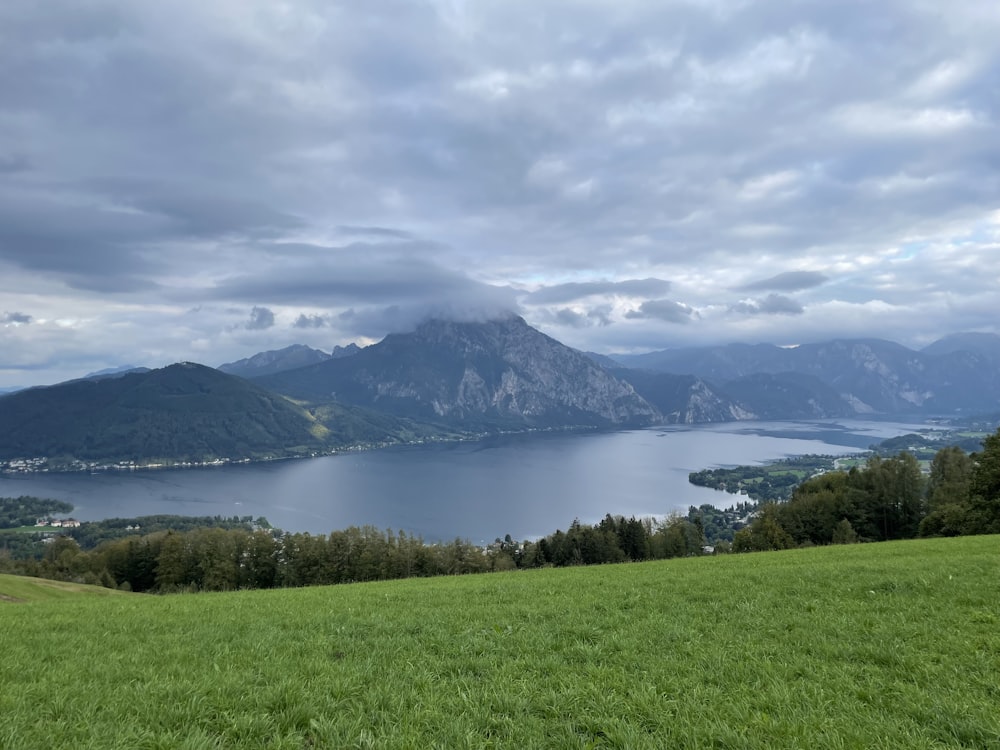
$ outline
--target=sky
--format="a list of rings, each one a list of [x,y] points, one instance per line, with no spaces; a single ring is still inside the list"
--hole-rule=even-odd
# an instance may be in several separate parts
[[[365,0],[170,0],[4,0],[0,5],[0,388],[50,383],[125,364],[155,367],[186,359],[216,365],[298,342],[328,351],[353,341],[366,345],[435,315],[474,321],[512,310],[547,334],[582,350],[622,353],[742,341],[789,345],[838,338],[879,337],[917,348],[951,332],[1000,330],[1000,5],[982,0],[760,0]]]

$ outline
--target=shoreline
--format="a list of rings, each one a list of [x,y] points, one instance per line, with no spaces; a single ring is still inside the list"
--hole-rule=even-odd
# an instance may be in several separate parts
[[[45,474],[89,474],[168,470],[196,469],[267,463],[290,460],[303,460],[347,454],[367,452],[397,447],[413,447],[429,444],[476,442],[496,437],[542,433],[560,433],[615,431],[619,430],[590,426],[578,426],[562,427],[527,428],[520,430],[501,430],[454,435],[450,437],[427,437],[410,440],[394,440],[375,443],[362,443],[299,454],[269,456],[257,458],[245,457],[220,457],[203,461],[157,459],[147,463],[141,463],[131,460],[122,461],[106,460],[84,461],[75,459],[67,465],[50,465],[50,457],[18,457],[0,461],[0,477],[9,477]]]

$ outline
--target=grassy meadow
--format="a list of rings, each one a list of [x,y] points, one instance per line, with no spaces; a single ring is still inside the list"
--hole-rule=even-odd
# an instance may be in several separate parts
[[[1000,538],[994,536],[897,542],[655,562],[282,590],[171,596],[74,596],[57,600],[13,593],[0,603],[0,748],[367,748],[1000,748]],[[0,576],[0,594],[13,585]]]
[[[99,597],[120,596],[122,592],[100,587],[45,579],[0,574],[0,604],[13,602],[21,603],[54,599],[70,599],[77,600],[82,596],[95,596]],[[0,623],[6,622],[6,615],[10,612],[5,608],[0,610]]]

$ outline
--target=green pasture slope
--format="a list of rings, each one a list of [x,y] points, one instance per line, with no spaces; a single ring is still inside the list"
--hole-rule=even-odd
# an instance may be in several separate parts
[[[21,603],[57,599],[78,599],[83,596],[119,596],[123,593],[98,586],[70,583],[37,578],[0,574],[0,606],[7,603]],[[5,623],[9,610],[0,608],[0,624]],[[7,648],[4,642],[4,649],[0,649],[0,655]],[[0,639],[4,639],[4,634],[0,633]]]
[[[532,571],[293,590],[164,596],[129,596],[0,604],[0,747],[7,748],[526,748],[1000,748],[1000,536],[911,541],[597,567]]]

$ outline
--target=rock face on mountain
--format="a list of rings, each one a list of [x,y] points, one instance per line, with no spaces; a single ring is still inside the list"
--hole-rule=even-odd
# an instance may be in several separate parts
[[[991,334],[959,334],[948,337],[918,352],[895,343],[878,339],[838,340],[789,348],[766,345],[738,345],[670,350],[615,358],[627,366],[701,377],[761,415],[772,414],[774,418],[795,418],[798,413],[808,413],[812,401],[818,416],[843,416],[842,410],[831,396],[830,390],[855,414],[918,414],[996,411],[1000,406],[1000,338]],[[813,378],[812,383],[788,379],[794,374]],[[760,375],[769,375],[782,379],[781,385]],[[783,389],[783,403],[774,398]]]
[[[756,418],[757,415],[727,395],[720,392],[701,379],[690,375],[679,375],[618,367],[606,369],[617,378],[629,383],[644,398],[660,411],[665,422],[673,424],[689,424],[736,421]]]
[[[582,354],[537,331],[518,316],[482,322],[427,321],[411,333],[392,335],[350,357],[334,360],[260,379],[258,383],[275,391],[314,402],[335,401],[465,427],[627,426],[658,422],[661,414],[629,385],[617,379]]]
[[[304,345],[296,344],[279,350],[265,351],[235,362],[222,364],[217,369],[225,373],[246,378],[259,377],[314,364],[331,359],[332,355]],[[344,349],[338,346],[339,351]]]
[[[835,389],[813,376],[796,373],[757,373],[727,382],[724,387],[725,393],[758,419],[820,419],[852,416],[856,413],[849,403],[839,395]]]

